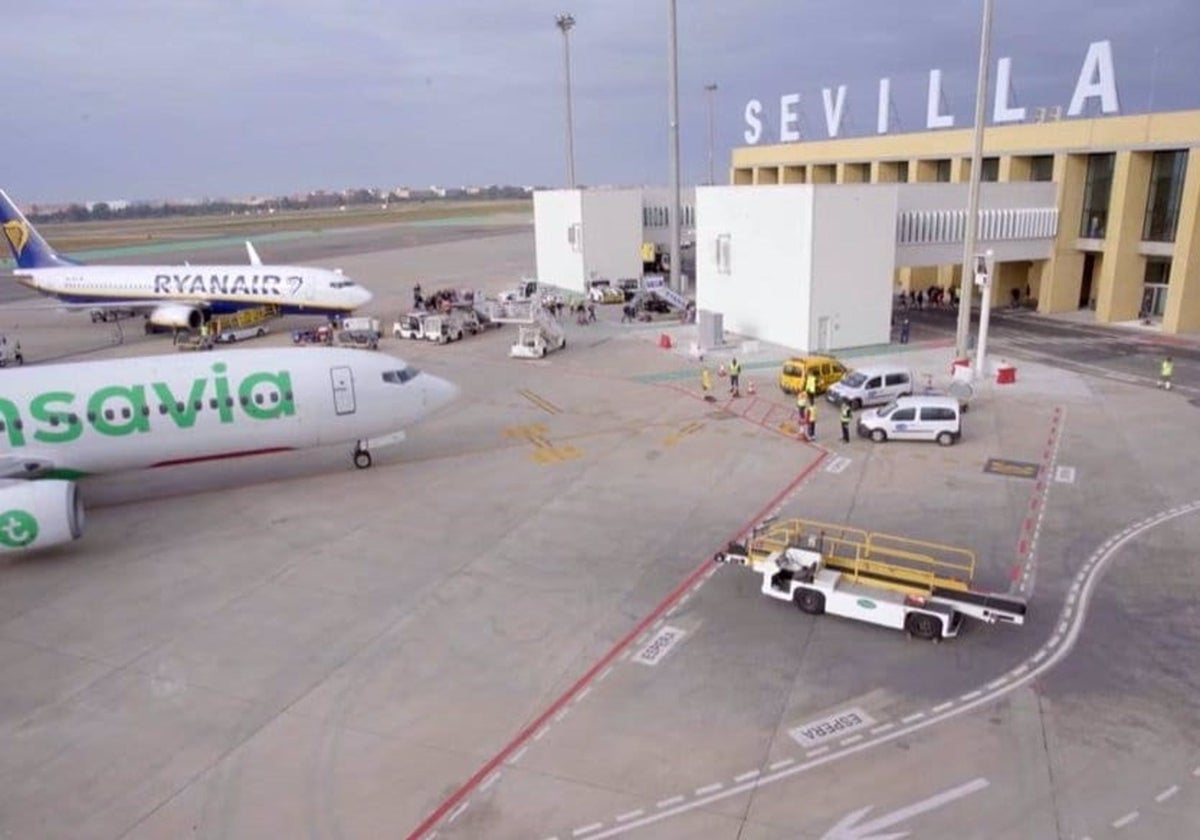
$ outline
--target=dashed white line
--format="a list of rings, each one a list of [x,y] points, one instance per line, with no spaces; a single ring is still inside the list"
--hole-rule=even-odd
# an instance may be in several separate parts
[[[887,731],[895,727],[895,722],[889,722],[875,727],[870,730],[870,734],[877,735]]]
[[[806,758],[812,758],[829,752],[830,748],[829,746],[824,746],[816,748],[810,751],[805,754]]]
[[[735,783],[739,784],[758,777],[762,771],[755,769],[739,775],[734,778]]]
[[[655,807],[660,809],[667,808],[685,801],[685,797],[682,795],[677,795],[657,802]]]
[[[589,695],[592,690],[592,686],[587,686],[576,697],[574,702],[578,703],[582,701]]]
[[[1028,664],[1023,664],[1011,670],[1010,673],[1013,677],[1019,677],[1026,673],[1029,669]]]
[[[724,787],[723,783],[718,782],[695,789],[694,794],[697,796],[704,796],[720,790]]]
[[[1062,638],[1061,633],[1057,632],[1051,636],[1047,643],[1051,647],[1057,647]]]
[[[844,746],[848,746],[863,740],[864,736],[860,733],[861,734],[854,735],[842,740],[840,744]]]
[[[960,698],[961,701],[966,702],[973,700],[982,695],[982,690],[976,690],[963,695]]]
[[[988,683],[986,687],[988,691],[993,691],[1004,685],[1008,680],[1008,676],[1002,676]]]
[[[949,701],[940,704],[932,708],[931,712],[934,714],[938,714],[950,708],[954,705],[954,701]]]
[[[795,760],[789,758],[770,764],[768,769],[773,772],[787,767],[795,763]]]
[[[644,809],[637,809],[621,814],[615,817],[615,821],[619,823],[638,818],[644,814]]]
[[[538,741],[546,735],[548,731],[548,727],[543,726],[533,737],[533,741]]]
[[[1116,820],[1111,824],[1113,828],[1119,830],[1129,825],[1138,819],[1140,815],[1138,811],[1133,811]]]
[[[528,745],[524,745],[510,756],[507,762],[509,764],[516,764],[521,759],[528,749]]]
[[[1154,797],[1155,801],[1156,802],[1161,804],[1179,792],[1179,785],[1172,785],[1172,786],[1164,790]]]
[[[469,804],[469,800],[464,800],[450,812],[447,818],[447,823],[452,823],[465,811]]]
[[[909,715],[901,719],[901,724],[908,724],[919,720],[925,717],[925,712],[918,712]]]
[[[598,822],[577,828],[572,831],[572,836],[576,837],[599,830],[604,825],[602,822]]]
[[[612,673],[614,669],[612,665],[610,665],[602,671],[597,678],[597,682],[600,682],[604,680]]]
[[[494,784],[501,777],[501,773],[499,771],[492,773],[487,780],[480,785],[479,792],[484,792]]]
[[[554,721],[559,724],[567,715],[569,711],[569,708],[564,708],[554,715]]]

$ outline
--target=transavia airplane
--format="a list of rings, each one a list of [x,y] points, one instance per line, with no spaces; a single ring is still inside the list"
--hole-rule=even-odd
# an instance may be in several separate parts
[[[76,483],[82,476],[200,462],[354,442],[353,463],[361,469],[371,465],[370,449],[403,440],[405,427],[454,400],[458,387],[386,355],[338,348],[264,348],[189,355],[168,355],[11,369],[0,374],[0,553],[64,544],[83,535],[84,513]]]
[[[277,306],[281,313],[344,315],[370,302],[373,295],[338,271],[312,267],[263,265],[250,246],[251,266],[221,265],[148,266],[138,265],[83,265],[60,255],[45,242],[4,191],[0,190],[0,227],[17,263],[13,274],[21,284],[60,300],[66,308],[128,310],[148,313],[151,323],[165,327],[197,329],[212,315],[267,305]]]

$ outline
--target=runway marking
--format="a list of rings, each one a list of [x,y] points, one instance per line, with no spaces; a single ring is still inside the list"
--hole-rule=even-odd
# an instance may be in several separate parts
[[[968,702],[977,698],[982,695],[982,690],[976,690],[963,695],[959,699],[964,702]]]
[[[1081,635],[1088,604],[1102,574],[1118,550],[1145,531],[1183,515],[1200,511],[1200,499],[1141,520],[1137,526],[1125,529],[1105,550],[1097,550],[1075,577],[1081,588],[1080,604],[1068,631],[1052,649],[1042,648],[1031,662],[1043,657],[1046,662],[1035,667],[1025,662],[1026,670],[1018,679],[1004,676],[989,683],[986,691],[969,702],[940,704],[941,713],[916,712],[901,719],[902,726],[887,733],[830,751],[825,748],[810,751],[802,764],[792,759],[784,759],[769,765],[769,774],[733,784],[708,795],[689,797],[681,795],[673,798],[675,804],[667,805],[660,803],[657,811],[594,835],[593,840],[621,835],[638,828],[774,783],[890,742],[967,713],[1027,684],[1054,667],[1070,653]],[[1138,818],[1138,811],[1133,811],[1113,823],[1114,828],[1122,828]],[[1193,770],[1193,775],[1200,779],[1200,765]]]
[[[616,816],[615,821],[619,823],[631,820],[641,816],[644,814],[644,809],[639,808]]]
[[[825,469],[825,473],[838,474],[844,471],[851,463],[853,459],[843,456],[839,456],[832,459]]]
[[[720,790],[724,787],[723,783],[718,782],[695,789],[695,796],[704,796]]]
[[[517,392],[519,394],[538,408],[549,414],[553,415],[562,414],[562,409],[543,397],[527,389],[522,389]]]
[[[569,444],[560,446],[555,446],[548,437],[548,428],[543,424],[537,423],[507,427],[503,430],[505,438],[516,439],[523,439],[534,445],[530,456],[538,464],[556,463],[576,459],[582,456],[583,452],[579,448]]]
[[[1119,830],[1126,827],[1138,819],[1140,815],[1138,811],[1132,811],[1123,816],[1112,823],[1112,828]]]
[[[632,662],[652,667],[661,662],[686,635],[682,629],[670,626],[663,626],[655,636],[632,658]]]
[[[1038,478],[1031,496],[1029,506],[1030,515],[1024,519],[1022,531],[1017,544],[1016,555],[1011,574],[1010,592],[1028,595],[1032,593],[1036,575],[1037,548],[1048,500],[1050,485],[1042,478]],[[1056,481],[1061,481],[1060,470],[1069,470],[1072,482],[1074,478],[1074,468],[1056,466],[1063,430],[1065,426],[1065,407],[1055,406],[1038,473],[1039,477],[1054,474]]]
[[[742,783],[758,777],[761,773],[761,770],[755,769],[734,777],[735,783]]]
[[[469,804],[469,801],[463,801],[448,815],[447,822],[452,823],[466,810]]]
[[[597,830],[603,827],[604,823],[594,823],[589,825],[583,826],[572,831],[572,836],[577,837]]]
[[[479,788],[480,792],[484,792],[494,784],[501,777],[501,772],[497,771],[490,776]]]
[[[870,734],[877,735],[890,730],[896,725],[893,721],[870,729]]]
[[[698,432],[703,428],[704,424],[700,422],[694,421],[687,424],[677,431],[670,434],[663,441],[664,445],[669,447],[677,444],[689,436]]]
[[[1178,793],[1180,789],[1178,785],[1172,785],[1158,794],[1154,797],[1155,801],[1160,804],[1166,801]]]
[[[685,801],[685,797],[682,795],[678,795],[662,800],[656,803],[656,807],[660,809],[667,808]]]

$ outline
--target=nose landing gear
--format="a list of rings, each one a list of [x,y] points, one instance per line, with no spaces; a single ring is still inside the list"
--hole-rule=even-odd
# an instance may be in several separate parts
[[[366,469],[372,466],[372,458],[364,440],[357,441],[352,455],[354,466],[359,469]]]

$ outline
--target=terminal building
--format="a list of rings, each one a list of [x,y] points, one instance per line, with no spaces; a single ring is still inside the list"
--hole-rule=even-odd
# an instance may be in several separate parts
[[[1041,256],[1031,251],[1020,258],[998,255],[992,288],[993,303],[1009,303],[1014,289],[1021,300],[1048,314],[1092,308],[1099,323],[1149,321],[1168,333],[1200,330],[1200,110],[988,126],[985,132],[980,178],[986,188],[997,184],[1046,182],[1057,219],[1050,245]],[[733,186],[965,183],[970,177],[972,130],[944,129],[924,132],[747,146],[732,151],[730,179]],[[896,262],[894,280],[897,290],[915,291],[933,286],[960,286],[961,244],[959,254],[930,249],[923,259]],[[703,254],[706,204],[702,200],[697,211],[697,252]],[[908,229],[898,217],[896,235],[899,240],[923,231]],[[954,224],[940,229],[935,213],[934,238],[956,233]],[[703,298],[704,271],[698,267]],[[915,215],[918,227],[927,224]]]

